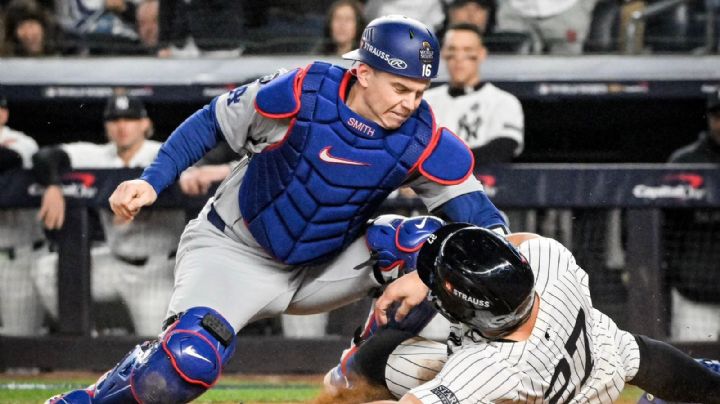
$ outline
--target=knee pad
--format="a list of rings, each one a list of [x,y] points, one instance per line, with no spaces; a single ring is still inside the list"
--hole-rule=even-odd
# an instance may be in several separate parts
[[[113,403],[140,402],[145,404],[152,403],[186,403],[199,396],[216,383],[223,368],[234,353],[236,346],[236,336],[232,327],[217,311],[204,307],[195,307],[185,312],[161,334],[157,340],[139,345],[116,366],[98,381],[92,391],[93,403]]]

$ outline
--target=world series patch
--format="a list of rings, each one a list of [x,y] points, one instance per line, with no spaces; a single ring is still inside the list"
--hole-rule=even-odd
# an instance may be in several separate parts
[[[434,58],[434,51],[432,47],[428,41],[423,41],[422,44],[422,48],[420,48],[419,53],[419,58],[421,62],[426,64],[431,63],[433,62]]]
[[[460,402],[451,390],[444,386],[440,385],[440,386],[434,388],[430,390],[433,393],[438,397],[443,404],[460,404]]]

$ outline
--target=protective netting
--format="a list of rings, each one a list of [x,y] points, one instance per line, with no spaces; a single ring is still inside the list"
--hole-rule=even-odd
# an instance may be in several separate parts
[[[571,250],[578,263],[589,275],[591,291],[595,307],[611,316],[622,329],[627,320],[625,306],[627,302],[627,270],[625,260],[625,249],[623,238],[625,232],[622,209],[599,209],[548,209],[510,210],[506,211],[512,232],[528,231],[556,239]]]
[[[669,209],[664,211],[663,238],[666,277],[671,296],[671,338],[678,340],[712,340],[717,341],[720,333],[720,249],[717,245],[720,241],[720,209]]]

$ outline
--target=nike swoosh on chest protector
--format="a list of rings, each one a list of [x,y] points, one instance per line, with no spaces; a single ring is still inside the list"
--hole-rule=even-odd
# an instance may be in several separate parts
[[[360,166],[369,166],[368,163],[351,160],[337,157],[330,155],[330,151],[333,146],[328,146],[323,148],[319,154],[320,159],[325,162],[332,163],[349,165]]]

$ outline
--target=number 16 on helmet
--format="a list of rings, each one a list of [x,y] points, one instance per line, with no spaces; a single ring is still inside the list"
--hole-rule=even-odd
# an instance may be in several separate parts
[[[433,32],[426,26],[420,22],[411,18],[397,15],[391,15],[377,18],[370,22],[363,32],[360,43],[359,48],[343,55],[343,58],[362,62],[376,69],[401,76],[419,79],[431,79],[437,76],[439,64],[439,43]]]

